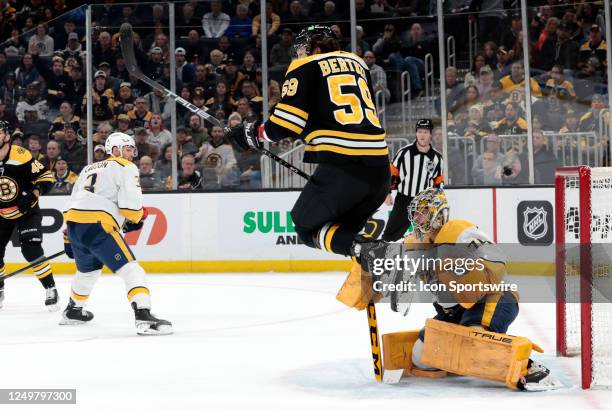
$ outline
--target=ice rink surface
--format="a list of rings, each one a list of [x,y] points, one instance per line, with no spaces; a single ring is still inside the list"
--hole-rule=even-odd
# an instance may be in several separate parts
[[[568,387],[553,392],[531,393],[511,391],[501,385],[473,379],[456,377],[438,380],[407,378],[398,385],[384,385],[376,382],[373,376],[366,313],[348,309],[334,299],[346,273],[322,273],[318,274],[262,274],[150,275],[148,279],[152,293],[154,313],[173,322],[175,335],[159,337],[142,337],[135,334],[133,315],[126,299],[122,280],[105,274],[94,288],[88,307],[96,316],[93,322],[84,326],[58,326],[60,313],[43,311],[43,289],[32,276],[15,277],[7,281],[5,307],[0,312],[0,388],[77,388],[77,405],[0,405],[1,408],[86,409],[176,409],[354,410],[365,409],[506,409],[612,409],[612,390],[584,391],[579,388],[579,358],[555,358],[554,313],[552,304],[522,304],[520,314],[508,333],[527,336],[544,348],[546,354],[536,354]],[[408,317],[403,317],[383,305],[377,306],[381,333],[418,328],[434,311],[432,305],[413,305]],[[63,309],[68,299],[71,276],[62,275],[56,277]]]

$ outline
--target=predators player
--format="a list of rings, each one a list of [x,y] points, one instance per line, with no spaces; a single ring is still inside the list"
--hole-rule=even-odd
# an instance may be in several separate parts
[[[434,294],[436,314],[433,320],[427,320],[424,330],[398,333],[383,336],[385,367],[399,357],[412,359],[398,368],[415,370],[418,375],[441,370],[457,374],[477,377],[504,382],[509,388],[532,391],[547,390],[558,388],[562,386],[547,368],[529,358],[532,349],[541,352],[539,347],[526,338],[506,335],[508,328],[518,314],[518,294],[510,290],[486,291],[475,285],[487,285],[502,284],[506,271],[506,258],[482,230],[467,220],[449,220],[449,206],[444,191],[439,188],[428,188],[420,193],[412,200],[408,209],[408,216],[415,229],[412,234],[406,237],[403,245],[406,250],[429,249],[441,263],[418,273],[417,277],[423,282],[429,284],[443,284],[446,290]],[[481,261],[472,265],[473,269],[452,269],[451,261],[457,266],[466,266],[465,258]],[[469,291],[458,291],[452,283],[473,286]],[[352,298],[339,295],[339,300],[348,300]],[[462,258],[462,265],[456,262]]]
[[[303,243],[308,246],[343,255],[352,255],[352,247],[356,235],[363,227],[368,217],[382,204],[389,190],[390,178],[389,153],[385,138],[385,132],[380,123],[372,97],[373,93],[369,69],[365,62],[355,54],[341,51],[339,41],[329,27],[314,25],[303,29],[296,38],[294,49],[295,58],[288,68],[282,88],[282,96],[265,125],[257,127],[251,124],[235,128],[227,135],[243,148],[260,148],[263,141],[278,141],[290,136],[305,141],[304,162],[319,164],[294,206],[291,215],[296,231]]]
[[[134,311],[137,333],[141,335],[169,334],[173,331],[170,321],[157,318],[150,313],[151,303],[149,290],[146,283],[145,272],[136,260],[128,245],[120,234],[121,229],[124,233],[141,229],[147,214],[146,208],[142,206],[143,198],[139,180],[139,171],[132,161],[136,153],[135,143],[131,136],[117,131],[108,137],[105,143],[105,151],[110,156],[106,160],[86,166],[81,172],[75,184],[64,216],[67,226],[66,251],[68,256],[76,260],[77,272],[72,282],[69,303],[63,313],[63,318],[60,324],[81,324],[93,320],[93,313],[83,310],[104,265],[122,278],[125,284],[128,299]]]
[[[1,278],[5,273],[4,260],[5,251],[13,233],[16,228],[23,257],[29,262],[44,258],[44,252],[42,246],[42,217],[38,203],[39,196],[45,194],[52,186],[54,182],[53,176],[40,162],[33,158],[29,151],[19,146],[11,144],[11,133],[10,125],[4,121],[0,121],[0,290],[0,309],[4,299],[4,282]],[[49,262],[42,262],[32,267],[33,272],[46,290],[45,306],[51,311],[58,310],[58,295]]]

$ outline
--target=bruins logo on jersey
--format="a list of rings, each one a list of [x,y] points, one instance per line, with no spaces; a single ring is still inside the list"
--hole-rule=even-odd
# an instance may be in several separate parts
[[[18,192],[18,186],[15,180],[9,177],[4,176],[0,176],[0,201],[5,202],[9,202],[13,200],[16,196]]]

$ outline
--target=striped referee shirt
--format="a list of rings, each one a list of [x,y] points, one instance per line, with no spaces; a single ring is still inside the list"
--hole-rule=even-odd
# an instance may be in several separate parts
[[[393,160],[391,166],[391,170],[393,175],[399,178],[399,183],[397,188],[398,192],[408,197],[413,198],[422,191],[430,187],[439,185],[442,181],[443,177],[443,171],[442,167],[443,163],[441,154],[430,146],[428,153],[423,153],[418,150],[415,142],[400,149]]]

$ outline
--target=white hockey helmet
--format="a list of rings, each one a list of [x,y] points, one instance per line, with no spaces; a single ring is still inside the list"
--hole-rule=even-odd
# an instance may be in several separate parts
[[[107,154],[113,156],[112,152],[114,147],[118,147],[121,154],[123,147],[128,146],[136,148],[135,140],[129,135],[121,132],[114,132],[109,135],[105,142],[105,150]]]

